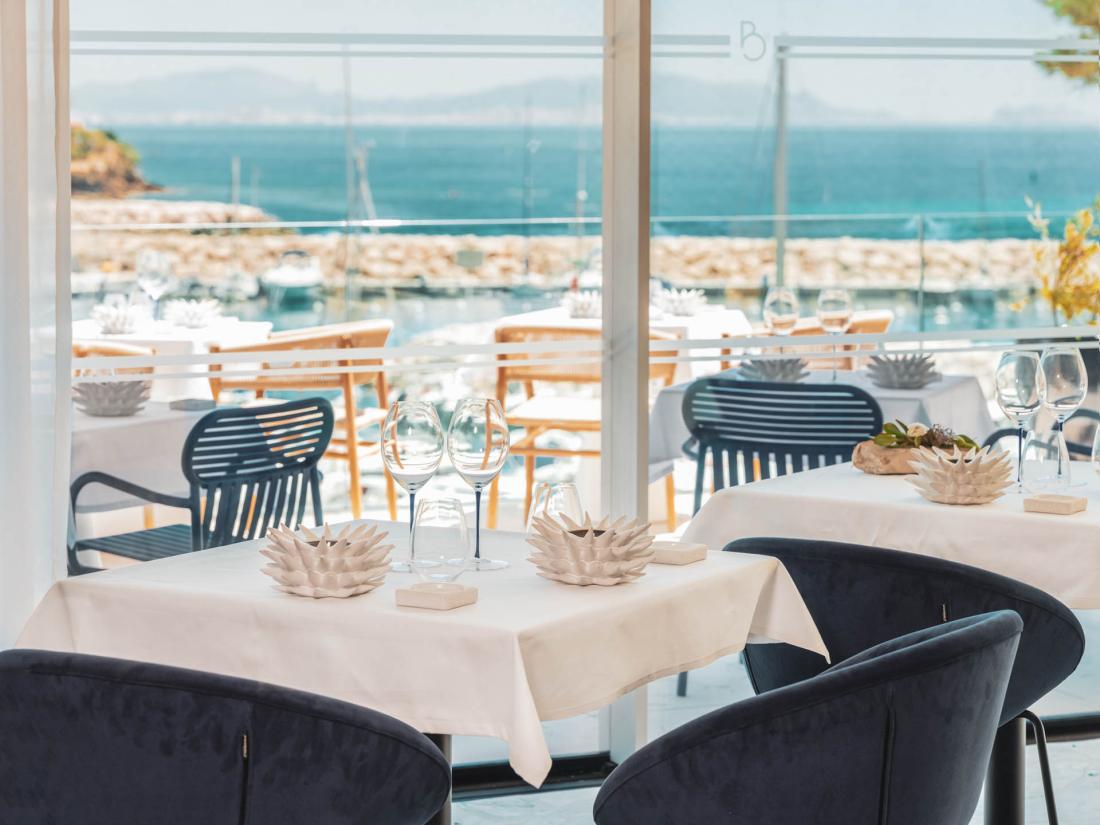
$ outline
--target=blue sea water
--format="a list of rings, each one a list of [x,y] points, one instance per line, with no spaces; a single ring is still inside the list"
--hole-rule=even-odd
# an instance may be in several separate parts
[[[796,236],[915,237],[920,214],[929,238],[1030,237],[1032,233],[1023,217],[1026,196],[1042,202],[1046,212],[1070,211],[1089,204],[1100,194],[1100,133],[1093,129],[932,128],[928,127],[852,128],[793,128],[789,134],[789,214],[819,217],[794,221],[789,234]],[[599,215],[601,151],[599,130],[550,127],[356,127],[354,143],[368,147],[370,185],[380,218],[431,220],[508,219],[574,216],[581,174],[588,195],[583,214]],[[241,201],[253,202],[281,219],[296,221],[340,220],[347,214],[345,131],[335,126],[134,126],[119,126],[115,131],[139,150],[146,179],[166,187],[160,198],[229,200],[231,158],[241,158]],[[652,143],[652,210],[657,234],[730,234],[768,236],[773,230],[771,221],[750,218],[772,214],[772,130],[669,127],[655,128]],[[492,233],[522,231],[501,227],[452,227],[442,231]],[[740,221],[675,221],[683,216],[737,216]],[[1014,212],[1013,218],[983,217],[982,213]],[[854,216],[822,220],[825,215]]]

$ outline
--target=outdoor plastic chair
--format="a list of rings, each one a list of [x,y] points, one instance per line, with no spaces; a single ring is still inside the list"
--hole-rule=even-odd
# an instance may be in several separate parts
[[[1004,611],[956,621],[899,638],[865,651],[811,679],[742,701],[694,720],[643,747],[613,771],[597,795],[593,811],[597,825],[696,825],[766,823],[773,825],[848,825],[859,822],[899,825],[967,825],[977,805],[1022,624],[1015,613]]]
[[[1073,673],[1084,652],[1084,633],[1071,609],[1041,590],[985,570],[929,556],[846,543],[778,538],[746,538],[726,544],[727,551],[777,557],[794,581],[834,661],[838,661],[885,640],[950,620],[998,610],[1013,610],[1023,619],[1023,631],[1004,702],[999,714],[999,725],[1024,716],[1034,728],[1051,822],[1057,822],[1042,722],[1027,709]],[[785,644],[749,644],[745,649],[745,661],[754,690],[762,694],[823,673],[829,665],[820,655]]]
[[[862,388],[840,384],[806,384],[744,381],[716,374],[693,382],[684,395],[682,410],[686,426],[697,445],[694,511],[699,512],[708,453],[713,459],[714,490],[738,484],[740,479],[771,478],[773,461],[776,476],[849,460],[855,445],[881,432],[883,417],[878,402]]]
[[[317,695],[210,673],[102,657],[29,650],[0,652],[0,822],[16,825],[155,823],[159,825],[225,825],[283,823],[298,825],[422,825],[444,804],[450,789],[450,767],[436,746],[416,730],[382,713]]]
[[[284,522],[296,527],[301,525],[308,504],[312,504],[314,524],[323,523],[319,463],[333,432],[333,410],[324,398],[310,398],[271,406],[217,409],[205,415],[195,424],[184,445],[181,460],[183,474],[191,488],[186,498],[157,492],[102,472],[87,472],[75,480],[70,488],[73,513],[77,512],[80,493],[89,485],[101,484],[147,502],[189,510],[191,524],[177,524],[99,538],[75,540],[68,549],[69,571],[71,576],[96,570],[80,561],[80,551],[98,551],[141,561],[146,561],[262,537],[270,527]]]

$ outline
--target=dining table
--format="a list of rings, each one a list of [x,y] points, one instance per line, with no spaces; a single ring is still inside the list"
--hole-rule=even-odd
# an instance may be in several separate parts
[[[1069,516],[1024,511],[1024,494],[1008,493],[987,505],[945,505],[926,500],[908,480],[913,476],[865,474],[848,462],[722,489],[711,496],[682,533],[682,539],[718,547],[736,539],[757,536],[846,542],[929,555],[995,572],[1041,589],[1075,610],[1100,610],[1100,477],[1085,462],[1072,462],[1073,494],[1087,499],[1087,509]],[[1021,719],[1003,725],[995,741],[990,780],[996,792],[986,795],[986,825],[1023,825],[1024,741]],[[1100,715],[1091,707],[1089,713],[1067,714],[1047,721],[1048,735],[1068,739],[1100,738]]]
[[[865,370],[838,371],[837,383],[855,386],[871,394],[881,407],[884,421],[900,420],[907,423],[942,424],[971,437],[979,443],[995,431],[996,426],[979,382],[975,376],[949,374],[943,375],[923,387],[914,389],[876,387]],[[690,385],[690,381],[663,388],[657,396],[650,413],[649,436],[649,482],[654,482],[672,470],[672,462],[682,457],[684,444],[691,438],[682,414],[683,397]],[[821,384],[833,382],[830,370],[810,370],[805,383]],[[717,373],[717,377],[738,379],[738,370],[734,368]]]
[[[449,745],[450,735],[488,735],[507,742],[510,766],[528,785],[539,787],[553,765],[541,723],[599,709],[655,679],[702,666],[742,650],[748,642],[785,642],[828,656],[820,636],[787,570],[774,557],[718,552],[687,566],[650,564],[641,579],[616,586],[571,586],[541,578],[528,560],[524,534],[490,530],[481,534],[485,554],[511,562],[507,570],[467,573],[459,580],[479,589],[476,603],[448,611],[398,607],[393,591],[417,581],[415,574],[389,573],[381,587],[357,598],[311,599],[278,592],[263,571],[262,539],[57,581],[45,595],[16,641],[18,647],[82,653],[145,661],[258,680],[333,697],[389,714]],[[395,558],[408,555],[407,526],[370,521],[389,532]],[[446,809],[437,821],[448,822]]]
[[[85,319],[73,321],[73,343],[118,343],[153,349],[157,355],[200,355],[208,353],[210,345],[233,346],[267,342],[274,325],[267,321],[244,321],[232,316],[220,316],[201,328],[182,327],[165,320],[147,321],[130,333],[104,334],[95,320]],[[203,365],[159,365],[155,367],[151,397],[158,402],[184,398],[213,398],[207,378],[199,376],[179,376],[180,373],[202,371]]]

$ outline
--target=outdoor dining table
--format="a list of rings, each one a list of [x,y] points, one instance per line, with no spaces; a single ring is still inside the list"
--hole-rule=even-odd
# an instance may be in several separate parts
[[[867,475],[848,462],[720,490],[709,498],[685,530],[682,538],[716,547],[741,537],[766,536],[849,542],[928,555],[982,568],[1040,588],[1075,610],[1100,610],[1100,479],[1086,463],[1072,464],[1073,479],[1085,483],[1071,493],[1088,498],[1088,509],[1069,517],[1024,512],[1021,494],[1010,494],[986,505],[955,506],[932,503],[922,498],[904,476]],[[989,825],[1023,825],[1023,722],[1018,720],[1002,727],[995,744],[986,812]],[[1058,717],[1067,738],[1088,738],[1100,735],[1100,715],[1091,713]]]
[[[508,742],[510,765],[522,779],[537,788],[552,766],[541,722],[579,715],[602,707],[657,678],[700,667],[741,650],[749,640],[787,642],[828,656],[817,630],[786,569],[772,557],[714,552],[702,562],[681,566],[650,565],[641,580],[613,587],[574,587],[542,579],[525,559],[527,548],[521,533],[483,532],[484,552],[512,563],[507,570],[466,574],[461,580],[480,589],[477,603],[446,612],[395,606],[394,589],[417,581],[415,575],[391,573],[380,588],[357,598],[311,600],[277,592],[261,570],[263,541],[247,542],[59,581],[49,590],[23,630],[17,646],[140,660],[259,680],[334,697],[387,713],[431,735],[488,735]],[[390,523],[397,558],[407,553],[407,529]]]
[[[705,305],[696,314],[689,316],[651,315],[649,327],[651,331],[664,333],[683,340],[717,340],[724,335],[735,337],[752,335],[752,326],[742,311],[715,305]],[[559,306],[502,317],[498,322],[497,327],[536,327],[595,330],[601,329],[601,318],[571,318],[564,307]],[[703,360],[678,364],[676,374],[677,380],[685,380],[709,370],[710,361]],[[692,351],[696,355],[718,355],[720,350],[704,350]]]
[[[907,423],[944,424],[980,443],[996,429],[980,385],[973,375],[945,375],[920,389],[892,389],[875,386],[865,371],[839,371],[838,383],[856,386],[870,393],[880,404],[885,421],[901,420]],[[682,415],[683,396],[691,382],[684,382],[661,390],[651,410],[649,432],[649,479],[651,484],[672,470],[672,462],[683,456],[683,445],[690,437]],[[805,383],[830,383],[832,374],[831,370],[812,370]],[[736,369],[717,373],[723,377],[738,378]]]
[[[261,343],[267,340],[273,327],[270,321],[242,321],[235,317],[226,316],[217,318],[206,327],[194,329],[179,326],[166,321],[149,322],[132,333],[103,335],[95,321],[90,318],[73,322],[73,342],[78,343],[111,342],[155,349],[157,355],[192,355],[208,353],[210,344],[215,343],[225,346]],[[202,366],[178,365],[156,366],[151,396],[154,400],[165,401],[180,398],[212,398],[208,379],[200,377],[170,378],[173,373],[201,371]]]

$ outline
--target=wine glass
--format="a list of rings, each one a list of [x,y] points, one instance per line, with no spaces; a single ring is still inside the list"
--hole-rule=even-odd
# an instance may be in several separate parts
[[[531,533],[535,517],[547,517],[560,521],[563,515],[578,524],[583,523],[584,513],[581,505],[579,493],[575,485],[571,483],[563,483],[551,485],[545,482],[540,482],[535,489],[532,506],[527,518],[527,531]]]
[[[409,494],[409,523],[411,532],[416,508],[416,493],[428,483],[437,470],[442,458],[444,446],[444,436],[436,410],[431,404],[421,401],[402,401],[391,404],[382,428],[381,450],[384,463],[390,474]],[[399,560],[391,565],[396,572],[409,572],[407,561]]]
[[[159,301],[172,285],[169,275],[169,265],[166,256],[153,250],[144,250],[139,256],[137,264],[137,283],[140,288],[151,300],[153,304],[153,319],[159,318]]]
[[[454,498],[422,499],[416,509],[413,520],[410,545],[410,563],[412,568],[424,581],[442,586],[452,582],[471,566],[473,559],[470,548],[469,534],[464,510],[460,501]]]
[[[1001,357],[995,372],[995,383],[997,403],[1004,414],[1018,430],[1018,465],[1015,492],[1024,493],[1023,474],[1026,431],[1027,425],[1036,415],[1042,405],[1045,384],[1039,356],[1033,352],[1006,352]]]
[[[474,568],[480,571],[503,569],[509,565],[507,561],[482,558],[480,552],[480,510],[482,492],[500,473],[509,452],[509,429],[500,401],[490,398],[466,398],[459,402],[452,417],[447,438],[447,451],[453,466],[466,483],[473,487],[475,495],[475,545]]]
[[[1088,389],[1087,371],[1079,349],[1069,346],[1054,346],[1045,351],[1041,359],[1041,369],[1045,383],[1043,406],[1053,414],[1056,420],[1057,469],[1053,484],[1058,488],[1067,488],[1071,482],[1068,450],[1063,431],[1064,422],[1078,409],[1086,397]]]
[[[817,317],[826,333],[832,336],[843,335],[846,331],[852,318],[852,300],[847,290],[831,288],[822,290],[819,294],[817,306]],[[832,380],[835,384],[837,378],[837,345],[833,343],[833,367]]]
[[[792,289],[785,287],[774,287],[769,289],[765,297],[763,309],[763,316],[766,327],[771,334],[782,337],[790,336],[794,331],[799,317],[800,305],[798,297]],[[783,349],[781,345],[779,350],[782,355]]]

